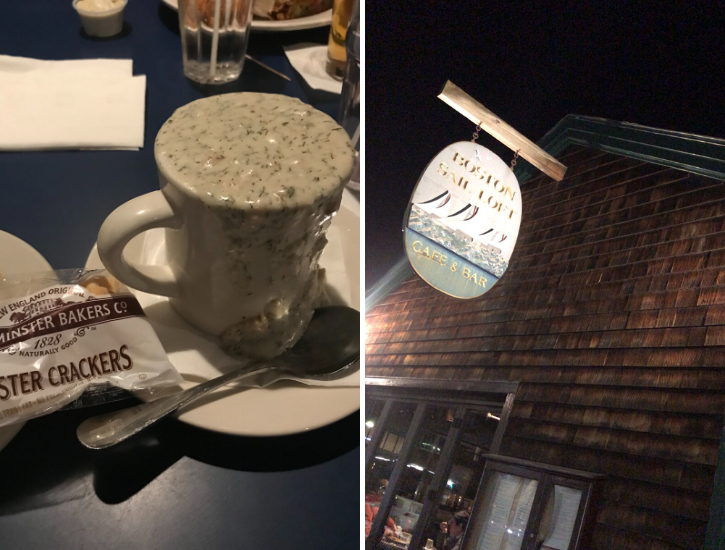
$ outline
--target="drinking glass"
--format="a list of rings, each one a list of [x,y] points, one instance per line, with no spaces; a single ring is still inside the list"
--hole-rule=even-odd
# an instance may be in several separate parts
[[[360,43],[359,0],[355,0],[352,7],[350,22],[346,32],[346,59],[343,74],[343,85],[341,95],[340,107],[338,115],[338,123],[346,130],[352,141],[357,154],[352,177],[348,185],[352,190],[360,190],[360,126],[361,122],[360,109],[360,62],[361,48]]]
[[[252,20],[251,9],[253,0],[179,0],[179,18],[184,72],[187,77],[195,82],[207,84],[223,84],[237,79],[240,75],[243,67]]]
[[[346,61],[346,38],[348,26],[350,21],[353,8],[353,0],[334,0],[333,4],[332,19],[328,42],[328,54],[327,58],[326,69],[329,75],[338,80],[342,79]]]

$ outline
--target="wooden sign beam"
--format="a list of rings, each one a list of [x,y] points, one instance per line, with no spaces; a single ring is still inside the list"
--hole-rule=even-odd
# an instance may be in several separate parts
[[[561,181],[566,173],[567,167],[505,122],[461,89],[448,80],[438,97],[473,122],[514,151],[519,151],[519,155],[524,158],[537,168],[557,181]]]

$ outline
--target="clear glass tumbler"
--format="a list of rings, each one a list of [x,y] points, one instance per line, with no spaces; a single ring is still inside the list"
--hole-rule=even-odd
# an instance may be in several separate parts
[[[196,82],[208,84],[222,84],[235,80],[240,76],[244,63],[252,18],[251,11],[253,0],[179,0],[179,16],[184,72],[187,77]]]
[[[347,132],[357,152],[356,161],[353,171],[353,175],[348,185],[351,189],[360,190],[360,162],[359,158],[360,144],[360,127],[361,123],[360,108],[360,100],[361,84],[360,75],[361,39],[359,8],[359,0],[354,0],[349,25],[346,32],[346,61],[343,73],[343,84],[338,115],[338,122]]]

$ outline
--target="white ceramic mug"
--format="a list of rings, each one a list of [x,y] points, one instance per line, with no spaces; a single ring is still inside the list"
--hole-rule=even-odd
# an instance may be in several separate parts
[[[324,288],[318,261],[326,242],[325,233],[334,212],[339,208],[343,189],[350,176],[353,152],[344,144],[343,173],[322,191],[305,192],[299,178],[289,193],[289,204],[275,195],[273,202],[225,201],[219,196],[212,200],[189,184],[188,172],[174,172],[176,165],[190,165],[194,156],[178,161],[188,143],[199,140],[187,139],[178,150],[164,149],[157,138],[155,153],[161,189],[134,199],[117,208],[104,222],[98,235],[98,253],[107,270],[130,287],[147,293],[168,296],[172,307],[185,319],[200,330],[221,336],[223,344],[234,353],[268,356],[278,353],[301,335]],[[124,258],[123,249],[136,235],[154,228],[166,228],[165,241],[167,266],[138,265]],[[160,137],[166,128],[177,131],[187,112],[195,125],[201,116],[219,107],[223,113],[235,106],[233,94],[218,99],[207,98],[178,110],[160,131]],[[232,150],[220,147],[216,152],[208,147],[212,160],[219,158],[233,167],[244,165],[245,155]],[[211,190],[216,193],[215,180],[198,161],[200,168],[193,176],[196,186],[212,184]],[[257,94],[247,112],[273,101],[286,107],[287,101]],[[233,349],[234,339],[251,342],[247,347]],[[283,194],[288,181],[286,176],[275,188]],[[297,159],[289,159],[290,166],[303,166]],[[271,179],[258,180],[269,189]],[[225,147],[234,147],[236,141],[221,143]],[[297,102],[290,105],[291,110],[299,109]],[[260,131],[267,135],[268,122]],[[268,166],[262,161],[260,171]],[[305,165],[304,174],[311,170]]]
[[[147,293],[167,296],[173,308],[192,325],[208,333],[219,335],[231,325],[264,309],[269,301],[268,290],[251,295],[245,291],[240,292],[238,281],[230,271],[226,236],[216,217],[200,199],[186,192],[159,172],[161,189],[135,198],[119,207],[104,221],[98,236],[98,253],[109,272],[130,287]],[[123,251],[129,242],[140,233],[157,228],[167,228],[165,239],[167,265],[141,265],[124,259]],[[265,277],[270,260],[261,253],[253,255],[252,263],[258,266],[256,280]],[[338,209],[341,198],[342,188],[339,195],[331,200],[327,208],[325,226],[329,225],[329,214]],[[314,262],[315,267],[325,241],[323,236],[322,246],[310,244],[319,248]],[[288,266],[290,277],[294,274],[293,266]]]

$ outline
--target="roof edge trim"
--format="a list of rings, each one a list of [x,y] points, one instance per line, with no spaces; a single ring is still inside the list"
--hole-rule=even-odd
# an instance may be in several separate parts
[[[725,180],[725,139],[707,137],[682,132],[658,129],[636,124],[574,114],[565,117],[536,144],[555,157],[568,146],[574,144],[673,168],[717,179]],[[522,158],[515,171],[518,181],[522,183],[539,174],[538,170]]]

